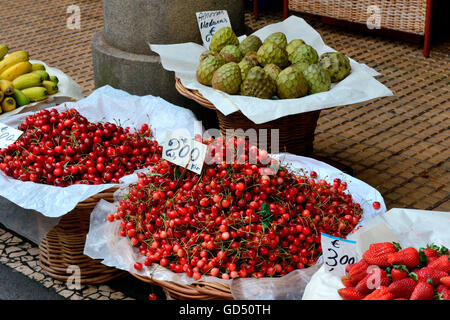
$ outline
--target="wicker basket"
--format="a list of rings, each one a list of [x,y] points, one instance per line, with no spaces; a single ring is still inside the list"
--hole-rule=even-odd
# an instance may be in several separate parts
[[[113,202],[113,194],[117,187],[113,187],[91,197],[80,203],[70,212],[62,217],[57,226],[50,230],[40,244],[39,261],[43,270],[51,277],[64,282],[73,274],[68,269],[69,266],[76,266],[80,268],[80,284],[100,284],[127,273],[101,264],[100,260],[94,260],[83,254],[85,244],[86,236],[88,232],[90,223],[90,214],[100,200],[101,199]]]
[[[130,274],[140,280],[153,285],[157,285],[161,287],[169,298],[180,300],[233,300],[229,286],[224,284],[213,282],[200,282],[190,285],[185,285],[179,284],[169,281],[161,281],[138,275],[130,272]]]
[[[196,90],[188,89],[182,85],[180,80],[176,77],[175,87],[182,95],[197,102],[201,105],[205,107],[216,111],[219,121],[220,132],[225,135],[227,129],[243,129],[245,131],[249,129],[267,129],[267,133],[272,129],[279,129],[279,151],[300,155],[311,155],[313,151],[313,144],[318,118],[319,120],[320,110],[287,116],[268,122],[261,124],[256,124],[250,120],[243,114],[239,111],[226,116],[216,109],[212,103],[206,99]],[[270,137],[258,136],[258,139],[267,141],[268,151],[271,151]]]
[[[392,0],[388,1],[384,0],[288,0],[288,6],[289,10],[308,13],[347,21],[365,24],[372,13],[368,12],[368,6],[378,6],[381,11],[381,27],[383,28],[421,35],[425,34],[427,7],[427,0]]]

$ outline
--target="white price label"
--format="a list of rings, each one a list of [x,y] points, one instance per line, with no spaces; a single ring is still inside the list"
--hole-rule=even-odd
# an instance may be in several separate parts
[[[215,11],[210,11],[198,12],[196,13],[198,24],[203,42],[204,47],[208,49],[210,44],[211,39],[215,32],[224,27],[231,27],[230,19],[226,10],[217,10]]]
[[[171,132],[167,134],[166,140],[163,145],[163,159],[167,160],[175,164],[188,169],[198,174],[201,173],[205,157],[206,156],[207,146],[204,144],[194,140],[178,134]]]
[[[18,130],[1,123],[0,124],[0,148],[7,148],[9,145],[14,143],[23,133],[23,131]]]
[[[321,232],[321,243],[323,255],[324,263],[326,270],[331,273],[341,276],[345,275],[345,269],[346,265],[356,263],[356,241],[349,240],[337,237],[332,236]]]

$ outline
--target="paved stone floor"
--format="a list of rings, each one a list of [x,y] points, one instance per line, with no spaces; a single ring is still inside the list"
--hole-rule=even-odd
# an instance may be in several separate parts
[[[319,155],[346,165],[352,168],[356,177],[370,184],[382,193],[388,208],[403,207],[432,210],[450,211],[450,151],[449,127],[450,109],[449,77],[450,71],[450,41],[442,41],[434,45],[429,60],[423,57],[420,45],[321,24],[319,19],[299,14],[318,31],[327,44],[358,61],[374,68],[382,74],[378,79],[394,92],[395,97],[377,99],[364,103],[323,110],[316,131],[315,152]],[[14,0],[14,6],[9,6],[7,1],[0,2],[0,13],[3,23],[1,28],[7,28],[9,32],[2,32],[1,42],[7,43],[11,50],[27,49],[32,58],[43,60],[65,72],[81,85],[86,96],[94,90],[92,61],[90,42],[93,33],[102,27],[101,0],[61,0],[56,3],[40,0]],[[33,280],[64,298],[71,299],[144,299],[151,290],[158,290],[129,277],[98,286],[86,285],[79,290],[69,290],[66,285],[47,276],[37,263],[38,247],[0,226],[0,263]],[[255,21],[250,13],[246,13],[246,24],[251,31],[270,23],[282,21],[282,13],[268,14],[262,12],[259,20]],[[81,7],[81,30],[73,30],[66,28],[67,7],[74,4]],[[17,293],[11,292],[9,298],[17,297]],[[163,294],[159,290],[158,295],[163,298]],[[1,300],[9,297],[0,295]],[[14,290],[12,283],[8,290]]]

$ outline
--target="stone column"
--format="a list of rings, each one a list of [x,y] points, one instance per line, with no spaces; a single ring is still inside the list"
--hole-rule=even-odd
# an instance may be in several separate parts
[[[214,127],[218,128],[215,112],[205,108],[179,94],[174,86],[174,73],[167,71],[162,67],[159,56],[150,50],[148,43],[159,44],[168,44],[190,42],[202,43],[195,13],[201,11],[219,10],[223,9],[227,11],[236,34],[241,35],[245,33],[244,16],[244,2],[240,0],[170,0],[166,1],[156,0],[103,0],[104,28],[97,32],[92,39],[92,46],[95,80],[95,86],[99,87],[108,84],[116,88],[122,89],[132,94],[159,96],[174,104],[191,109],[204,124],[206,128]]]

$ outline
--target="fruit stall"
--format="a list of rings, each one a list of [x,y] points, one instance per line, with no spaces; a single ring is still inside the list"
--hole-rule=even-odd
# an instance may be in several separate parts
[[[8,213],[0,214],[0,223],[37,243],[39,266],[46,275],[64,284],[74,277],[67,270],[76,265],[79,271],[78,281],[83,285],[103,285],[128,276],[148,286],[161,288],[167,299],[191,300],[450,300],[449,212],[440,211],[388,208],[379,188],[314,156],[315,131],[322,111],[337,112],[344,106],[396,96],[380,79],[377,70],[327,45],[315,28],[296,15],[277,23],[269,24],[248,35],[236,34],[230,25],[219,27],[202,43],[146,43],[166,72],[174,72],[174,86],[179,95],[217,113],[218,128],[205,128],[191,109],[152,95],[135,95],[109,85],[99,87],[85,97],[80,85],[54,65],[33,58],[25,49],[10,51],[7,44],[0,45],[0,202]]]

